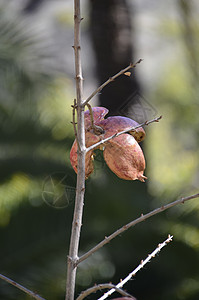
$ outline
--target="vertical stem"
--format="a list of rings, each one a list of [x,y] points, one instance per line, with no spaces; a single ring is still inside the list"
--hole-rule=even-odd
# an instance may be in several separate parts
[[[77,135],[79,147],[78,150],[78,171],[77,176],[76,195],[74,213],[72,227],[70,244],[67,268],[66,299],[67,300],[74,300],[75,287],[76,273],[77,268],[75,264],[78,258],[78,252],[82,220],[84,200],[85,184],[85,145],[84,117],[84,108],[82,104],[84,99],[82,98],[83,92],[83,82],[80,51],[80,25],[81,21],[80,4],[80,0],[74,0],[74,46],[75,60],[76,86],[77,108]]]

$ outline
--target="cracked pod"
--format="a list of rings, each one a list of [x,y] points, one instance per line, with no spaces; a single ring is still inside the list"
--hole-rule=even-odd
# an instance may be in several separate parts
[[[94,123],[96,124],[102,120],[104,120],[104,118],[108,113],[109,110],[103,107],[94,107],[92,108]],[[85,110],[84,116],[85,120],[84,118],[85,124],[85,129],[87,129],[91,126],[91,122],[89,110],[87,110],[86,112]]]
[[[138,179],[143,182],[146,178],[143,174],[145,167],[145,161],[143,153],[138,143],[143,140],[145,136],[144,128],[140,127],[130,131],[129,134],[123,134],[106,142],[102,147],[98,147],[100,150],[104,149],[104,157],[107,164],[112,171],[119,177],[126,180],[133,180]],[[94,124],[102,129],[101,133],[95,134],[94,130],[91,127],[91,122],[89,110],[84,113],[85,119],[85,138],[86,148],[104,139],[124,130],[128,130],[130,128],[140,125],[135,121],[126,117],[118,116],[109,117],[105,120],[104,118],[109,111],[103,107],[92,107]],[[93,161],[94,157],[94,149],[86,153],[85,166],[85,177],[87,179],[94,169]],[[71,149],[70,156],[71,165],[77,174],[77,143],[75,141]]]
[[[143,174],[145,167],[145,159],[142,150],[137,142],[134,137],[128,134],[123,134],[115,138],[114,138],[107,143],[104,150],[104,158],[109,168],[120,178],[127,180],[135,180],[137,179],[144,182],[146,178]]]

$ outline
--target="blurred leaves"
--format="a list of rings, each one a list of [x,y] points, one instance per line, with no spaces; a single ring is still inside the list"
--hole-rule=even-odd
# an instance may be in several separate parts
[[[0,196],[0,218],[1,252],[1,271],[25,285],[37,289],[43,285],[43,293],[52,293],[52,297],[60,293],[60,288],[63,293],[65,284],[60,283],[60,277],[65,280],[65,268],[63,263],[57,262],[55,258],[52,259],[54,251],[59,252],[61,257],[66,255],[66,245],[63,237],[66,233],[64,218],[60,219],[60,214],[45,205],[42,199],[42,185],[46,176],[56,171],[67,173],[68,169],[66,165],[68,144],[71,144],[70,107],[70,102],[73,95],[70,81],[59,70],[53,44],[49,37],[40,32],[40,28],[30,24],[29,20],[10,10],[8,5],[4,4],[0,8],[0,126],[1,139],[0,144],[0,179],[1,183]],[[0,298],[9,299],[26,299],[25,295],[1,281]],[[57,282],[53,279],[56,273]],[[48,286],[51,281],[51,290]],[[56,176],[60,178],[60,172]]]
[[[199,105],[198,101],[195,97],[195,92],[189,80],[189,73],[185,66],[180,63],[184,58],[182,52],[180,57],[176,57],[174,62],[165,65],[165,70],[164,77],[160,78],[159,86],[156,88],[154,96],[156,105],[163,115],[163,119],[158,126],[151,127],[149,131],[149,137],[146,142],[149,156],[150,172],[152,179],[149,184],[153,195],[165,192],[172,194],[176,194],[183,193],[183,190],[191,193],[197,186],[199,164],[199,160],[197,152],[199,145],[199,119],[198,121]]]

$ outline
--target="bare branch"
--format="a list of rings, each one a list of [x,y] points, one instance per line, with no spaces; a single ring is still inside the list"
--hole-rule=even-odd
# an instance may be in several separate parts
[[[138,128],[143,127],[155,122],[159,122],[160,119],[162,119],[162,116],[160,116],[158,117],[153,119],[149,121],[146,121],[143,123],[133,127],[129,127],[128,129],[118,132],[113,135],[94,144],[87,148],[86,147],[86,152],[87,152],[110,140],[114,138],[130,131],[136,130]]]
[[[102,284],[96,285],[84,291],[80,294],[76,300],[82,300],[92,293],[94,293],[99,290],[106,289],[110,289],[114,288],[114,290],[121,294],[123,296],[128,297],[132,299],[136,299],[128,293],[127,293],[121,289],[110,283],[105,283],[107,284]]]
[[[66,296],[65,297],[66,300],[74,300],[75,287],[76,275],[77,268],[75,263],[78,257],[78,252],[82,222],[84,200],[85,186],[85,156],[86,152],[85,141],[84,116],[84,107],[82,106],[83,100],[83,81],[81,60],[80,33],[80,24],[82,20],[81,16],[80,7],[80,0],[74,0],[74,42],[75,66],[76,92],[76,96],[77,102],[76,101],[77,117],[77,137],[79,145],[78,154],[78,167],[77,174],[76,195],[72,226],[68,259],[67,264]]]
[[[12,285],[21,290],[30,296],[38,300],[46,300],[40,296],[36,293],[26,288],[20,284],[13,280],[1,274],[0,273],[0,278],[5,281]]]
[[[129,70],[129,69],[134,68],[135,68],[137,64],[141,63],[144,60],[140,59],[135,63],[130,63],[130,65],[113,76],[111,77],[99,87],[84,101],[82,105],[85,107],[90,100],[98,93],[107,85],[111,82],[115,80],[115,79]]]
[[[192,195],[187,197],[181,198],[175,201],[160,207],[144,215],[145,214],[141,214],[141,217],[138,218],[123,226],[119,229],[107,237],[98,244],[83,255],[77,260],[76,264],[78,264],[85,260],[86,259],[91,255],[97,251],[106,244],[108,243],[114,238],[123,233],[123,232],[139,223],[144,221],[149,218],[170,208],[176,205],[181,204],[189,200],[194,199],[199,197],[199,193]]]
[[[156,249],[150,254],[148,256],[144,261],[142,260],[138,267],[127,276],[124,280],[120,280],[120,282],[115,286],[118,288],[120,288],[124,286],[124,284],[128,282],[132,277],[133,276],[135,276],[137,272],[145,266],[150,260],[156,256],[156,254],[160,252],[162,248],[166,246],[168,243],[172,241],[173,236],[171,236],[169,235],[167,239],[162,243],[158,245]],[[111,290],[106,293],[101,297],[97,300],[103,300],[107,298],[109,296],[115,292],[115,288],[112,288]]]

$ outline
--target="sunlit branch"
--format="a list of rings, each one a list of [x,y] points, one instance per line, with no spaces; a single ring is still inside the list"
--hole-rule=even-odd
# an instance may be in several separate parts
[[[76,193],[75,203],[72,226],[68,258],[67,263],[67,274],[66,289],[66,293],[65,300],[74,300],[75,289],[76,275],[77,267],[76,269],[75,263],[77,259],[79,246],[83,212],[84,201],[85,185],[85,141],[84,118],[84,107],[82,106],[83,100],[83,80],[82,71],[81,56],[80,33],[80,25],[82,20],[81,15],[80,4],[80,0],[74,0],[74,43],[75,67],[76,93],[77,127],[77,137],[79,145],[78,158],[77,176]]]
[[[167,239],[162,243],[158,245],[156,249],[150,254],[148,256],[146,259],[141,261],[141,262],[136,269],[129,274],[125,279],[121,280],[120,281],[116,286],[117,288],[121,288],[122,287],[134,276],[135,276],[137,272],[143,268],[151,259],[155,257],[157,253],[159,253],[163,247],[165,247],[168,243],[172,241],[173,236],[171,236],[169,235]],[[107,298],[109,296],[115,292],[115,288],[113,288],[110,290],[97,300],[103,300]]]

